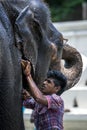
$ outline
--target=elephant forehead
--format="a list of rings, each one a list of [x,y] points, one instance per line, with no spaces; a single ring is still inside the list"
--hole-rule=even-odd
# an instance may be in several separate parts
[[[48,8],[42,1],[38,0],[37,1],[35,0],[30,0],[29,3],[29,8],[34,11],[37,11],[37,10],[43,12],[41,11],[46,12],[46,9],[48,12]],[[41,12],[39,12],[39,13],[40,13]],[[37,12],[37,13],[38,13],[38,12]]]
[[[29,7],[32,11],[33,13],[34,11],[34,17],[40,21],[44,28],[44,24],[45,26],[50,17],[50,13],[48,7],[42,2],[38,0],[37,1],[35,0],[31,0],[29,3]]]

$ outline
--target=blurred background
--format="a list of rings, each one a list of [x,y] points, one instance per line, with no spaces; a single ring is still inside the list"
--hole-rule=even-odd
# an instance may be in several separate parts
[[[72,21],[79,20],[83,20],[87,19],[87,0],[53,0],[55,1],[51,0],[45,0],[45,2],[47,2],[49,7],[50,7],[52,19],[53,22],[66,21]]]
[[[76,85],[71,89],[67,91],[62,94],[62,97],[64,101],[65,106],[64,121],[64,130],[87,130],[87,90],[87,0],[45,0],[51,12],[51,19],[54,25],[63,35],[63,37],[68,39],[68,44],[76,48],[80,53],[82,57],[83,63],[83,70],[81,78],[77,85]],[[24,109],[24,118],[25,126],[26,130],[34,130],[34,124],[30,122],[30,118],[31,116],[32,110]]]

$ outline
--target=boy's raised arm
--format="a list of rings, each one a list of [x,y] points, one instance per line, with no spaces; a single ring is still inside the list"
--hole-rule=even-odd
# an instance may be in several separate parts
[[[48,105],[47,99],[46,98],[39,89],[33,79],[31,75],[31,66],[29,61],[22,60],[21,64],[22,62],[22,65],[23,71],[27,79],[30,91],[34,99],[39,103],[40,103],[44,105]]]

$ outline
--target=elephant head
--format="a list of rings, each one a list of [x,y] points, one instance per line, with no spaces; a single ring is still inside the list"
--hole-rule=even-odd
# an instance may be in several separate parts
[[[17,18],[15,23],[16,27],[16,33],[17,31],[16,37],[17,45],[20,46],[21,50],[22,50],[23,58],[29,59],[31,62],[33,66],[34,73],[34,77],[33,77],[39,88],[40,86],[41,88],[42,83],[46,77],[46,75],[48,71],[53,69],[61,71],[66,76],[68,80],[67,85],[65,90],[66,90],[72,87],[79,81],[82,71],[82,60],[79,52],[74,48],[70,46],[63,43],[63,39],[64,39],[62,35],[53,25],[50,18],[50,12],[48,8],[45,3],[40,0],[30,0],[27,7],[24,8],[21,12]],[[63,65],[62,63],[62,59],[65,61]],[[21,41],[20,43],[19,45],[19,41]],[[18,35],[18,39],[17,37]]]

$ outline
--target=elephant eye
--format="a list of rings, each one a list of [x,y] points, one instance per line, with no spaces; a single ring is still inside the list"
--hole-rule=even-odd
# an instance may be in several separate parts
[[[65,44],[68,42],[68,39],[63,38],[64,45]]]

